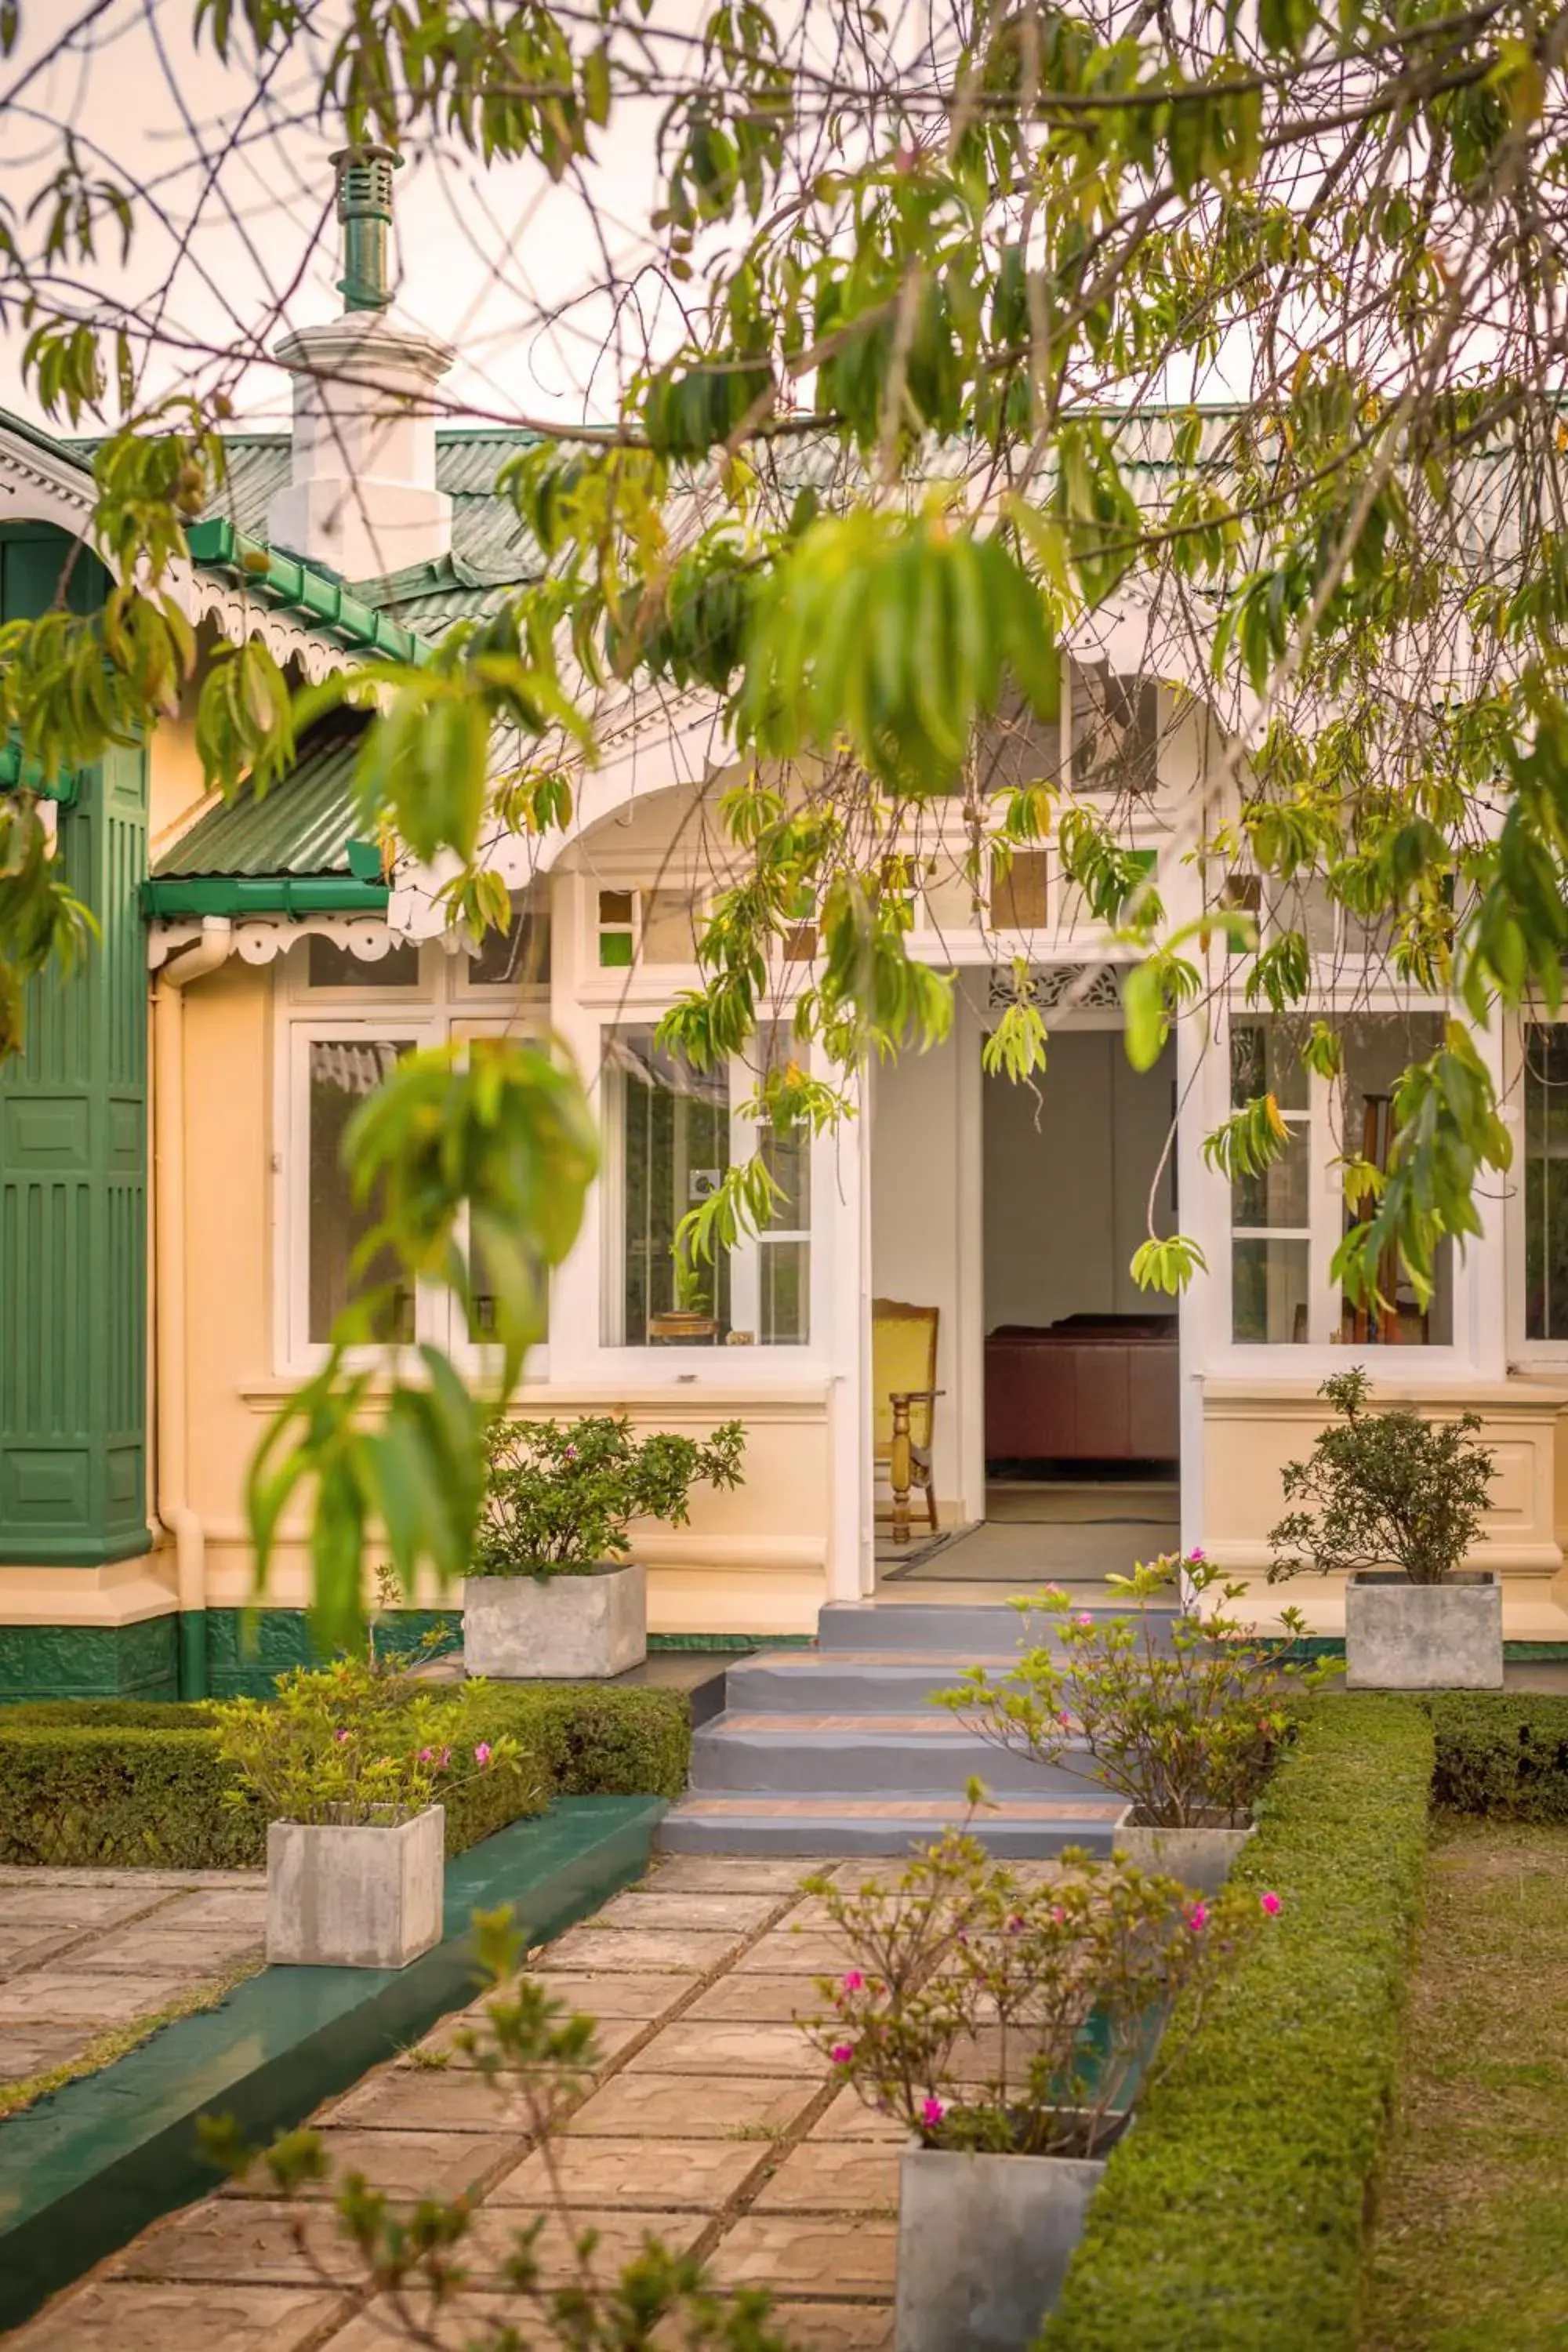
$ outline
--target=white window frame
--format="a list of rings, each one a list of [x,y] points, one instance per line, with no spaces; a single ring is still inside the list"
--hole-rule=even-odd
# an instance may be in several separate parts
[[[328,1346],[310,1337],[310,1046],[319,1042],[411,1042],[416,1048],[481,1036],[543,1037],[549,1031],[548,989],[473,984],[467,952],[428,940],[420,947],[418,986],[311,987],[307,980],[307,959],[290,950],[276,969],[274,999],[276,1135],[275,1145],[274,1360],[278,1377],[305,1377],[326,1359]],[[499,1365],[500,1349],[471,1339],[459,1302],[440,1287],[421,1283],[416,1293],[415,1343],[440,1346],[464,1369],[482,1376]],[[530,1351],[524,1375],[530,1384],[549,1379],[548,1348],[543,1344]],[[373,1346],[350,1351],[353,1362],[378,1366],[389,1360],[387,1348]],[[395,1349],[390,1359],[402,1367],[412,1361],[411,1349]]]
[[[1524,1106],[1525,1030],[1531,1026],[1568,1028],[1568,1005],[1554,1017],[1544,1005],[1526,1003],[1504,1030],[1504,1099],[1501,1111],[1515,1145],[1514,1164],[1508,1176],[1504,1222],[1507,1267],[1506,1349],[1508,1361],[1538,1370],[1568,1368],[1568,1338],[1532,1340],[1526,1335],[1526,1289],[1527,1214],[1525,1158],[1529,1141]]]
[[[687,1381],[743,1370],[748,1384],[787,1385],[827,1375],[831,1369],[833,1217],[824,1213],[833,1181],[834,1137],[830,1131],[811,1140],[809,1179],[811,1225],[806,1229],[773,1229],[765,1239],[746,1235],[731,1254],[731,1326],[734,1329],[758,1328],[761,1280],[759,1251],[770,1242],[804,1241],[808,1244],[808,1334],[804,1343],[697,1345],[632,1341],[607,1337],[624,1313],[624,1138],[621,1120],[601,1088],[602,1167],[595,1195],[598,1217],[599,1323],[591,1341],[582,1347],[582,1367],[599,1376],[656,1373],[663,1381]],[[680,966],[658,966],[650,987],[627,992],[614,1007],[595,1010],[595,1066],[605,1072],[605,1036],[617,1028],[650,1026],[676,998]],[[735,1107],[755,1091],[756,1071],[742,1055],[728,1063],[731,1165],[755,1150],[758,1125]],[[787,1023],[790,1007],[773,1003],[765,1017]],[[811,1068],[815,1058],[802,1046],[799,1057]]]
[[[1216,1373],[1315,1382],[1362,1360],[1375,1380],[1379,1367],[1437,1385],[1479,1378],[1474,1310],[1486,1243],[1472,1236],[1466,1251],[1452,1244],[1452,1340],[1413,1346],[1338,1340],[1342,1299],[1328,1273],[1343,1229],[1342,1170],[1329,1164],[1337,1155],[1332,1104],[1340,1083],[1309,1072],[1308,1108],[1312,1132],[1309,1184],[1309,1337],[1305,1341],[1245,1342],[1235,1340],[1231,1188],[1222,1176],[1205,1170],[1209,1212],[1205,1223],[1213,1241],[1205,1369]],[[1245,1004],[1241,976],[1234,976],[1209,1055],[1208,1082],[1191,1110],[1205,1133],[1221,1124],[1230,1112],[1230,1024],[1268,1018],[1268,1008]],[[1458,1010],[1439,1000],[1372,989],[1314,993],[1299,1013],[1328,1019],[1448,1017]]]

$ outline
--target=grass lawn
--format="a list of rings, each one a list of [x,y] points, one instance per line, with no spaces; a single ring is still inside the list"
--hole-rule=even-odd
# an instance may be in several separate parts
[[[1568,2352],[1568,1828],[1442,1816],[1434,1822],[1425,1916],[1412,1982],[1407,2050],[1395,2129],[1368,2268],[1363,2352]]]

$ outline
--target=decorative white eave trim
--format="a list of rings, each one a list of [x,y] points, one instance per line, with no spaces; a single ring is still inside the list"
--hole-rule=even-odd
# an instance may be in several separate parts
[[[194,628],[210,618],[224,636],[236,645],[260,638],[281,667],[296,662],[311,683],[353,665],[360,656],[315,633],[298,617],[270,606],[241,587],[182,560],[171,565],[163,584]],[[95,499],[91,475],[10,426],[0,425],[0,520],[48,522],[89,546]]]
[[[380,962],[397,941],[383,916],[321,915],[292,917],[279,915],[234,919],[232,952],[243,962],[258,967],[269,964],[303,939],[314,935],[331,939],[364,963]],[[155,972],[182,949],[203,937],[203,919],[155,919],[148,924],[147,958],[149,968]]]

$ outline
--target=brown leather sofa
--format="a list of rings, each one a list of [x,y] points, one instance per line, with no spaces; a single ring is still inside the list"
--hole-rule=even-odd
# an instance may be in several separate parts
[[[1180,1451],[1177,1322],[1173,1315],[1073,1315],[1047,1327],[1002,1326],[985,1341],[985,1454],[989,1461],[1113,1462],[1175,1459]]]

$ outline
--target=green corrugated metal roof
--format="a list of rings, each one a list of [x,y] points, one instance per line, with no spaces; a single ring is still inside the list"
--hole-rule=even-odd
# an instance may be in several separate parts
[[[380,870],[374,846],[355,841],[353,784],[355,758],[366,721],[357,717],[325,721],[307,738],[293,769],[262,798],[245,788],[234,800],[214,808],[156,860],[153,878],[180,877],[355,875],[363,880]]]

